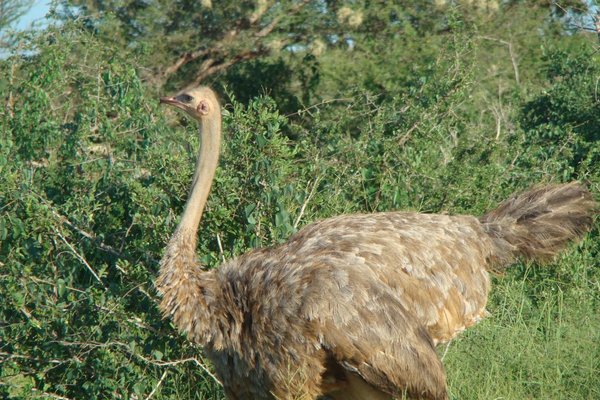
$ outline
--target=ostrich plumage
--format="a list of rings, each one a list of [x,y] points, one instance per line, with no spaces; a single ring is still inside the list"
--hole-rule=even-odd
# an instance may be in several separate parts
[[[308,225],[279,246],[253,250],[212,270],[204,270],[196,260],[197,230],[218,162],[221,133],[220,107],[214,92],[206,87],[198,87],[160,100],[184,111],[198,121],[201,146],[191,189],[182,218],[164,253],[156,286],[162,297],[160,308],[190,340],[202,345],[223,384],[227,399],[315,399],[325,396],[332,399],[388,399],[405,395],[415,399],[448,399],[444,368],[435,351],[435,345],[449,340],[484,317],[490,285],[489,271],[503,269],[521,257],[538,261],[549,260],[569,242],[578,238],[590,228],[595,202],[584,186],[577,182],[539,187],[513,197],[483,217],[393,212],[337,216]]]

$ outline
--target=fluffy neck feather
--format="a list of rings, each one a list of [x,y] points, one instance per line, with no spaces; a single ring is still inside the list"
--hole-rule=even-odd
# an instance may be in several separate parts
[[[156,282],[157,291],[162,295],[160,307],[164,315],[172,318],[175,325],[196,342],[206,343],[212,339],[210,333],[211,304],[217,290],[213,271],[202,271],[195,258],[197,231],[218,163],[221,129],[220,111],[217,107],[212,117],[203,118],[200,122],[199,132],[201,143],[190,193],[178,227],[166,247],[160,266],[159,276]]]

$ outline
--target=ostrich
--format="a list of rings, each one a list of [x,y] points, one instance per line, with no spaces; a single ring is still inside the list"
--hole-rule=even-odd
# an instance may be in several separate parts
[[[165,249],[156,285],[161,297],[160,308],[190,340],[203,346],[206,355],[213,363],[228,399],[386,399],[405,396],[416,399],[448,399],[444,368],[435,351],[436,344],[448,341],[483,317],[490,286],[489,270],[502,270],[520,257],[537,261],[549,260],[570,241],[578,238],[589,230],[596,205],[589,192],[579,183],[543,186],[515,196],[480,218],[463,215],[456,216],[397,212],[337,216],[308,225],[279,246],[253,250],[212,270],[205,270],[198,265],[195,254],[197,231],[218,162],[221,133],[221,115],[219,103],[213,91],[206,87],[198,87],[171,97],[161,97],[160,102],[181,109],[198,121],[201,144],[190,193],[180,222]]]

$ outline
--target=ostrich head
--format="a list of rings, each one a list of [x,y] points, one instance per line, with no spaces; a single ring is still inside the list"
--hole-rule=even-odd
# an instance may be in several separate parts
[[[200,121],[216,117],[215,114],[220,112],[219,104],[215,93],[209,88],[204,86],[200,86],[195,88],[187,90],[184,90],[172,97],[161,97],[159,103],[171,105],[184,111],[196,120]]]

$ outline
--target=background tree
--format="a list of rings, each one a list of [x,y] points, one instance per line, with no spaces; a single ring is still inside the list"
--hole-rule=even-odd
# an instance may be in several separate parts
[[[33,4],[34,0],[19,1],[11,0],[0,0],[0,30],[4,29],[16,21],[22,16],[26,13]]]
[[[477,30],[501,47],[513,42],[519,37],[549,37],[563,34],[567,24],[588,13],[594,3],[575,0],[552,2],[545,0],[527,2],[484,0],[376,2],[367,3],[350,0],[291,0],[279,1],[267,0],[221,1],[217,4],[210,1],[164,1],[142,2],[130,0],[62,0],[65,17],[86,17],[90,28],[107,39],[116,41],[122,49],[138,49],[146,68],[141,76],[159,86],[174,88],[215,80],[217,75],[245,63],[254,62],[255,66],[243,71],[248,79],[262,83],[261,68],[272,73],[279,67],[286,77],[306,91],[309,79],[302,79],[302,74],[319,78],[320,64],[346,65],[348,63],[311,62],[307,55],[319,58],[334,50],[331,59],[343,56],[350,59],[361,53],[380,54],[391,44],[398,50],[378,60],[389,59],[388,66],[403,69],[403,65],[419,64],[426,50],[431,58],[436,50],[433,44],[451,33],[451,19],[460,16],[461,23]],[[512,54],[519,54],[514,42]],[[368,75],[383,71],[378,67]],[[513,37],[502,39],[497,35]],[[318,90],[313,83],[312,91]]]
[[[34,2],[34,0],[0,0],[0,48],[7,47],[10,45],[10,40],[8,39],[6,30],[16,21],[21,17],[30,9]]]

